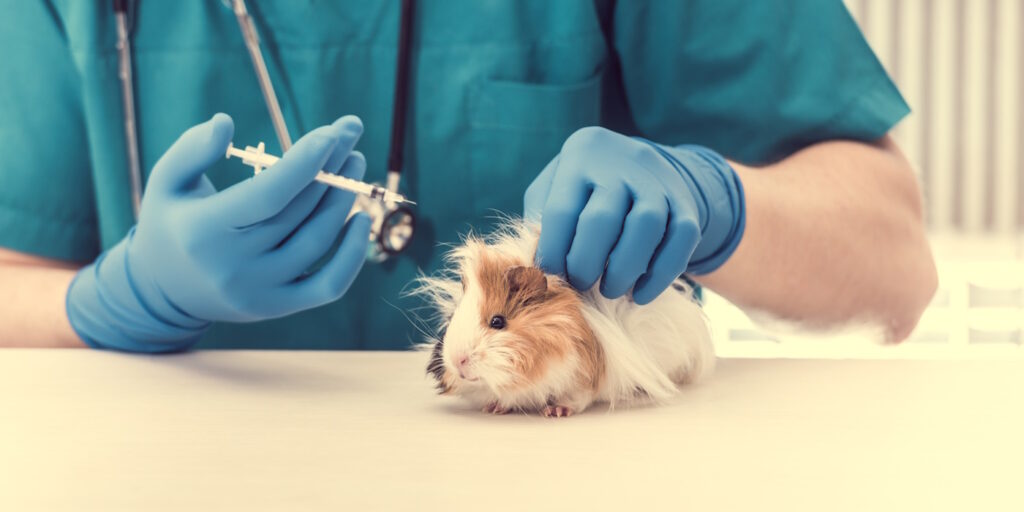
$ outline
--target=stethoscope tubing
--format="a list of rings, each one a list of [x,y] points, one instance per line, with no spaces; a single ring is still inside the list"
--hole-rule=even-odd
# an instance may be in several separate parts
[[[114,6],[117,35],[118,75],[120,81],[123,112],[123,123],[129,174],[129,178],[133,215],[137,221],[141,207],[142,187],[142,174],[139,154],[136,119],[130,43],[127,7],[127,0],[114,0]]]
[[[141,206],[142,192],[142,176],[139,152],[133,83],[128,6],[129,0],[113,0],[117,29],[117,49],[123,111],[126,149],[130,178],[133,215],[137,221]],[[413,11],[413,0],[402,0],[401,7],[392,128],[385,188],[393,192],[398,192],[403,165],[404,137],[407,111],[411,30]],[[232,0],[232,8],[239,26],[278,140],[283,151],[287,151],[292,145],[287,125],[264,59],[255,25],[246,7],[244,0]],[[408,208],[392,206],[384,211],[381,220],[382,229],[388,219],[397,215],[407,218],[410,234],[415,227],[415,216]],[[388,233],[374,233],[380,248],[387,256],[403,251],[408,243],[396,249],[380,242]]]
[[[233,0],[233,9],[254,68],[276,135],[283,152],[288,150],[292,143],[279,102],[268,71],[260,46],[259,37],[252,19],[248,13],[244,0]]]

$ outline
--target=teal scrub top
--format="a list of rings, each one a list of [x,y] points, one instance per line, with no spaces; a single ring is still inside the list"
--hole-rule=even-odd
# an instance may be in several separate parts
[[[873,140],[883,136],[909,109],[840,1],[652,0],[419,0],[413,23],[410,93],[402,191],[418,203],[419,228],[410,251],[382,264],[368,263],[343,300],[283,319],[245,325],[215,324],[199,347],[397,349],[423,340],[422,304],[400,293],[418,273],[438,270],[445,245],[469,230],[486,231],[501,213],[520,214],[524,189],[575,129],[596,124],[670,145],[700,143],[742,163],[759,164],[777,160],[815,141],[839,138]],[[121,239],[133,223],[124,143],[112,2],[0,0],[0,237],[0,246],[51,258],[88,262]],[[383,181],[391,125],[399,1],[248,1],[292,138],[346,114],[360,115],[367,129],[359,145],[369,161],[367,180]],[[221,0],[145,1],[133,2],[134,79],[142,163],[146,173],[181,132],[221,111],[234,117],[236,145],[265,141],[271,153],[280,150],[233,12]],[[220,189],[248,176],[251,170],[235,160],[216,165],[207,173]]]

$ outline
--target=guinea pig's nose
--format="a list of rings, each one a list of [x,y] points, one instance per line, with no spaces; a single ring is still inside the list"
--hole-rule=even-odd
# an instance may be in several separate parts
[[[469,355],[456,355],[453,359],[455,360],[458,373],[460,378],[471,381],[475,381],[478,377],[472,375],[467,367],[470,361]]]

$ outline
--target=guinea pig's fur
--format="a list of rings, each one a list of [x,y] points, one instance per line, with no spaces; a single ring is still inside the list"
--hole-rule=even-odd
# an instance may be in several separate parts
[[[641,400],[663,401],[675,395],[680,384],[695,380],[713,369],[715,357],[708,326],[698,303],[692,297],[692,289],[681,279],[646,306],[638,306],[628,297],[605,299],[596,286],[581,294],[559,277],[546,275],[533,265],[539,229],[535,224],[508,220],[494,234],[483,238],[470,235],[446,256],[447,269],[438,276],[419,278],[411,294],[426,297],[437,310],[438,336],[422,347],[431,353],[427,371],[436,378],[441,393],[462,396],[487,412],[538,411],[547,416],[565,416],[583,411],[596,400],[613,405]]]

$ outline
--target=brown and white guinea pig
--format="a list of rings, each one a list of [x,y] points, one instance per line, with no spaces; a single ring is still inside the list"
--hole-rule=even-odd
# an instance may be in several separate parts
[[[538,411],[547,416],[565,416],[581,412],[597,400],[613,405],[641,400],[663,401],[673,396],[680,386],[712,371],[715,359],[709,328],[690,287],[680,280],[645,307],[636,305],[628,296],[609,300],[600,294],[597,286],[581,294],[561,278],[545,274],[533,265],[539,230],[537,225],[509,219],[492,235],[483,238],[471,235],[446,255],[446,270],[437,276],[422,276],[410,293],[427,298],[436,309],[437,336],[422,347],[431,353],[427,371],[437,379],[439,392],[464,397],[486,412]]]

